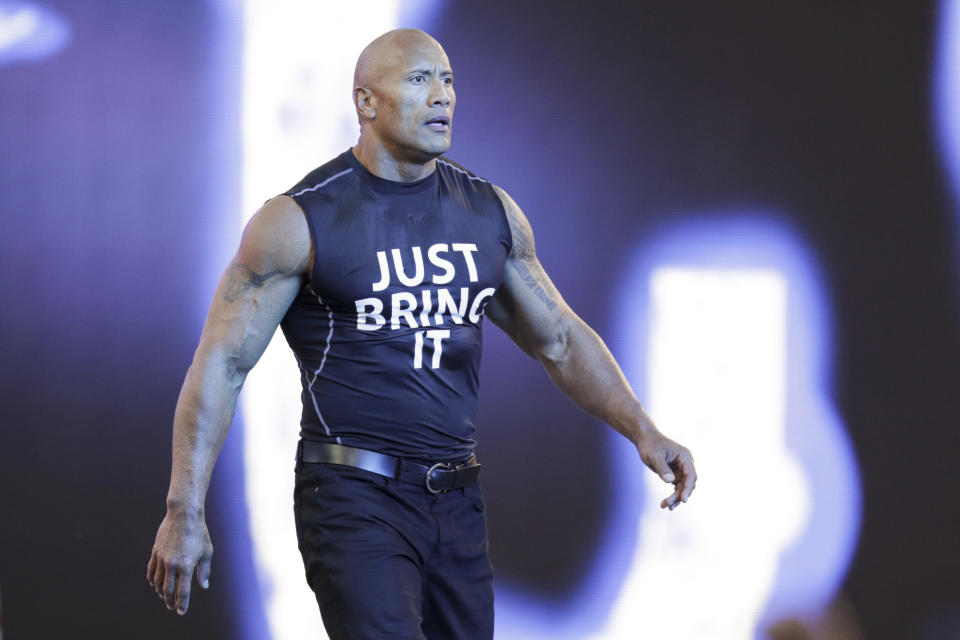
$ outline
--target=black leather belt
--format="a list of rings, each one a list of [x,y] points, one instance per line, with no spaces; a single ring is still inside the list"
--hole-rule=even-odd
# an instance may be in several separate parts
[[[329,443],[301,440],[298,446],[297,458],[300,462],[335,464],[358,468],[401,481],[424,486],[429,493],[436,494],[468,486],[477,481],[481,466],[474,457],[465,462],[458,464],[441,462],[428,466],[373,451]]]

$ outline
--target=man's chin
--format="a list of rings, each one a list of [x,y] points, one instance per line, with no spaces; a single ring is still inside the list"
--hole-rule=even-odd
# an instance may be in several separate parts
[[[427,163],[441,155],[448,152],[451,146],[449,136],[445,140],[418,141],[416,146],[412,145],[398,148],[399,154],[398,159],[402,157],[405,161],[423,164]]]
[[[451,146],[449,138],[442,142],[430,145],[429,152],[433,158],[448,152]]]
[[[451,136],[449,131],[446,135],[435,135],[431,138],[423,141],[422,147],[424,151],[434,157],[441,155],[449,151],[451,144]]]

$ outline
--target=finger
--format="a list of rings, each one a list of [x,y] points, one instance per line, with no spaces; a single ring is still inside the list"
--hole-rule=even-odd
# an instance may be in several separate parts
[[[204,589],[209,589],[209,578],[211,567],[212,553],[208,553],[201,557],[198,563],[196,572],[198,584]]]
[[[154,575],[156,571],[157,563],[156,552],[157,551],[153,550],[150,557],[147,568],[147,572],[146,576],[149,583],[152,585],[154,580]]]
[[[178,575],[182,569],[175,563],[171,562],[166,568],[165,579],[163,585],[161,596],[166,606],[169,610],[173,610],[175,603],[175,592]]]
[[[679,491],[675,490],[672,494],[663,500],[662,500],[660,504],[661,508],[668,508],[672,510],[676,507],[679,502]]]
[[[656,456],[653,460],[653,469],[664,482],[671,483],[675,482],[675,476],[668,463],[663,459]]]
[[[188,609],[191,589],[192,572],[178,572],[175,604],[178,615],[184,615]]]
[[[157,595],[162,598],[162,590],[166,575],[166,568],[165,564],[162,560],[161,561],[158,554],[153,583],[154,589]]]
[[[681,487],[680,500],[685,503],[689,498],[696,486],[697,477],[695,471],[689,475],[685,477]]]
[[[682,502],[686,502],[695,488],[696,484],[697,476],[691,455],[688,454],[681,457],[680,462],[683,478],[680,488],[680,498]]]

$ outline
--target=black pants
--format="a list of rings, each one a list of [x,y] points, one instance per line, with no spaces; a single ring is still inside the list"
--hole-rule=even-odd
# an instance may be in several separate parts
[[[325,464],[299,463],[296,473],[295,510],[298,540],[308,581],[316,596],[330,640],[385,639],[490,640],[493,636],[493,575],[489,560],[484,505],[479,484],[437,495],[430,494],[424,487],[394,480],[356,468]]]

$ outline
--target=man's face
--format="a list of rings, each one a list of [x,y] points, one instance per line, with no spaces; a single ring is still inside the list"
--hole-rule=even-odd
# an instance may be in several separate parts
[[[376,117],[371,124],[387,148],[396,158],[417,162],[424,162],[449,150],[451,142],[452,118],[456,99],[453,87],[453,76],[447,56],[435,42],[423,41],[397,50],[373,89],[376,102]]]

